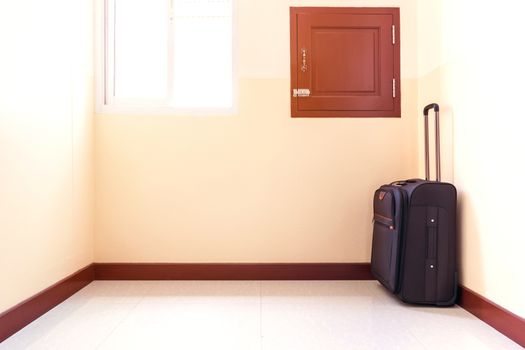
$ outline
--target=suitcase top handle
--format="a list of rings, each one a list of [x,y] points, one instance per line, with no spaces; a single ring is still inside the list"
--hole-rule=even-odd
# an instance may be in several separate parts
[[[437,103],[433,103],[424,107],[424,111],[423,111],[425,116],[428,116],[428,112],[430,109],[434,109],[434,112],[439,112],[439,105]]]
[[[429,127],[428,118],[429,110],[433,109],[435,113],[435,140],[436,144],[435,146],[436,156],[435,154],[436,162],[436,181],[441,181],[441,172],[440,149],[440,141],[439,118],[439,105],[435,102],[424,107],[423,111],[425,122],[425,178],[428,182],[430,180],[429,149]]]

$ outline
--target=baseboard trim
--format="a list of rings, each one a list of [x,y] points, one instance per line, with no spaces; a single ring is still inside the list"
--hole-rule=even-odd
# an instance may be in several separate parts
[[[374,279],[370,270],[370,263],[239,263],[94,263],[95,280],[370,280]]]
[[[39,293],[0,314],[0,343],[71,296],[94,280],[375,280],[370,270],[370,263],[213,263],[93,263],[65,278]],[[475,316],[520,345],[525,347],[525,320],[460,284],[457,304]]]
[[[91,264],[74,273],[26,300],[1,313],[0,314],[0,343],[26,326],[71,296],[94,280],[95,274],[93,264]]]
[[[523,347],[525,347],[525,319],[518,316],[487,299],[475,292],[463,286],[460,286],[457,304],[504,335]]]

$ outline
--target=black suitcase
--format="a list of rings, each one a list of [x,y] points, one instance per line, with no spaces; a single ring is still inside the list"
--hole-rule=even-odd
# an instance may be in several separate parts
[[[456,243],[456,210],[457,192],[452,184],[440,182],[439,129],[439,105],[431,104],[424,108],[425,126],[425,153],[426,179],[412,179],[381,186],[374,194],[374,218],[371,265],[372,272],[379,282],[405,302],[421,304],[429,304],[443,306],[453,305],[456,301],[457,289]],[[436,153],[436,181],[429,181],[429,153],[428,112],[431,108],[435,110]]]

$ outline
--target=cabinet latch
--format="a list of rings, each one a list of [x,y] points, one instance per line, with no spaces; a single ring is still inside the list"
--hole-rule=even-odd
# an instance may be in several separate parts
[[[293,89],[293,97],[309,97],[310,95],[310,90],[308,89]]]

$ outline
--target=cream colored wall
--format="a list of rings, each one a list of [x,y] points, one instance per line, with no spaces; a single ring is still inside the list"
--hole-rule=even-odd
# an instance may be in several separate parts
[[[93,199],[92,54],[92,7],[89,0],[76,1],[56,0],[35,1],[0,1],[0,164],[0,312],[33,295],[93,261]]]
[[[239,86],[239,114],[225,117],[123,116],[96,115],[96,210],[95,261],[101,262],[365,262],[370,260],[371,232],[371,201],[373,190],[381,183],[414,176],[417,171],[416,140],[417,73],[416,38],[416,8],[413,0],[383,1],[266,1],[238,0],[236,9]],[[402,119],[290,119],[289,47],[289,6],[320,6],[401,6],[401,60],[403,115]]]
[[[417,125],[421,131],[420,109],[433,100],[442,105],[444,179],[454,182],[460,191],[461,283],[523,317],[525,285],[519,262],[525,235],[519,224],[521,199],[525,194],[519,180],[523,172],[519,151],[524,149],[520,84],[525,75],[523,41],[519,36],[521,23],[516,2],[507,0],[495,7],[484,7],[472,1],[416,2],[408,0],[388,1],[331,1],[322,5],[347,6],[401,6],[403,119],[289,119],[289,89],[288,6],[319,6],[318,1],[238,1],[238,67],[240,79],[239,114],[227,117],[96,116],[96,261],[253,262],[369,261],[370,243],[370,194],[377,185],[396,178],[412,177],[421,168],[421,133],[415,138]],[[0,2],[0,165],[0,246],[0,312],[93,261],[92,222],[93,186],[91,108],[91,2],[50,1]]]
[[[512,0],[501,1],[491,6],[472,1],[443,0],[439,2],[419,1],[418,46],[420,75],[419,86],[419,110],[427,101],[441,102],[443,122],[446,130],[442,140],[447,149],[444,155],[445,179],[454,181],[459,191],[460,276],[462,284],[519,315],[525,318],[525,282],[521,261],[525,244],[525,230],[520,223],[523,212],[522,200],[525,196],[525,188],[522,184],[525,169],[521,154],[525,148],[525,138],[521,135],[525,116],[522,109],[525,53],[521,15],[523,6]]]

